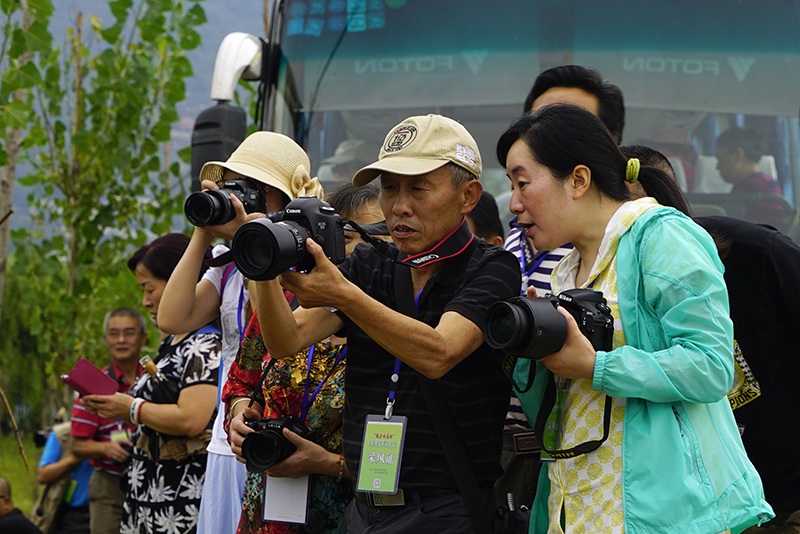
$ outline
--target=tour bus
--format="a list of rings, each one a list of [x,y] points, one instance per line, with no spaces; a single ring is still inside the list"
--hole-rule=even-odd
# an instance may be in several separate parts
[[[217,102],[198,116],[193,135],[193,174],[195,179],[204,160],[226,158],[244,136],[247,125],[288,134],[307,150],[313,169],[329,191],[344,179],[333,172],[334,154],[346,158],[348,147],[359,150],[361,160],[376,158],[385,134],[394,125],[410,115],[439,113],[461,121],[477,140],[483,156],[483,187],[497,197],[503,214],[508,211],[509,182],[494,156],[496,141],[505,128],[523,112],[523,102],[539,72],[556,65],[575,64],[596,68],[606,80],[622,88],[626,106],[626,123],[622,143],[652,146],[667,155],[696,215],[719,214],[773,224],[798,242],[798,207],[800,203],[800,0],[274,0],[270,35],[263,38],[241,33],[230,34],[223,40],[216,59],[211,96]],[[745,127],[759,135],[765,148],[759,156],[757,169],[775,180],[779,193],[734,194],[717,167],[716,138],[731,127]],[[250,119],[232,103],[240,79],[257,81],[257,104]]]

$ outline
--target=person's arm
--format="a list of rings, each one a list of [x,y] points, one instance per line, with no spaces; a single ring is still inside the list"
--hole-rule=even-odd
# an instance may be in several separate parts
[[[101,458],[107,458],[114,461],[120,462],[124,461],[130,456],[130,452],[124,448],[133,444],[128,440],[106,441],[105,442],[97,441],[92,439],[73,437],[73,453],[78,459]]]
[[[218,317],[220,313],[220,296],[212,283],[207,280],[196,281],[202,267],[205,253],[214,238],[212,234],[200,228],[196,228],[186,249],[164,289],[158,312],[159,328],[165,332],[175,334],[193,331],[207,324]]]
[[[343,312],[362,328],[367,335],[389,352],[422,374],[433,379],[439,379],[478,348],[484,341],[482,330],[478,325],[483,317],[467,317],[458,311],[446,311],[435,328],[387,307],[369,296],[348,280],[325,256],[320,246],[311,240],[307,240],[307,248],[314,257],[317,266],[306,275],[288,272],[281,276],[281,280],[286,289],[294,293],[303,307],[317,310],[323,306],[332,306]],[[509,254],[499,262],[499,267],[507,270],[507,280],[496,280],[494,284],[494,297],[499,300],[515,296],[519,289],[519,269],[513,257]],[[300,309],[294,313],[298,324],[297,332],[302,332],[302,326],[310,321],[308,309]],[[486,278],[492,277],[487,272]]]
[[[55,462],[40,466],[37,469],[36,479],[39,484],[47,484],[55,481],[61,478],[70,472],[72,468],[82,460],[78,458],[72,453],[68,453]]]
[[[285,428],[283,432],[284,437],[296,447],[296,451],[281,462],[275,465],[266,471],[269,476],[276,477],[288,477],[295,478],[306,475],[315,474],[338,478],[341,472],[341,478],[352,479],[353,477],[341,458],[340,454],[331,452]]]
[[[217,396],[217,386],[203,383],[186,387],[180,391],[177,404],[160,404],[148,402],[142,405],[139,415],[141,423],[159,432],[171,435],[194,436],[200,433],[207,425],[216,406]],[[95,410],[101,417],[109,419],[119,419],[134,424],[130,417],[130,411],[134,398],[128,395],[119,393],[112,395],[91,395],[83,397],[85,405]]]
[[[725,397],[733,382],[733,329],[728,308],[728,294],[714,244],[706,232],[692,223],[681,221],[676,224],[659,223],[642,241],[640,258],[644,293],[636,313],[651,313],[659,319],[661,332],[641,332],[639,336],[658,346],[658,336],[663,334],[662,349],[651,351],[627,345],[609,352],[598,351],[593,378],[593,387],[613,397],[636,397],[655,402],[685,401],[703,403],[719,401]],[[664,254],[664,250],[681,252]]]
[[[221,296],[212,283],[206,280],[196,281],[204,260],[204,255],[215,236],[231,240],[240,226],[249,220],[266,216],[260,213],[247,214],[241,202],[234,194],[229,197],[235,213],[233,220],[221,225],[195,228],[188,247],[177,265],[164,290],[158,312],[159,328],[165,332],[175,334],[189,332],[202,327],[218,317],[220,313]],[[213,181],[206,180],[201,183],[203,190],[220,188]]]
[[[259,323],[262,327],[262,337],[271,357],[282,358],[292,356],[301,350],[334,334],[341,329],[344,323],[337,315],[320,308],[299,308],[293,312],[286,300],[281,284],[278,280],[268,280],[251,283],[250,298],[255,307]],[[338,269],[333,268],[341,276]],[[285,277],[293,273],[285,273]],[[317,266],[312,272],[317,271]]]

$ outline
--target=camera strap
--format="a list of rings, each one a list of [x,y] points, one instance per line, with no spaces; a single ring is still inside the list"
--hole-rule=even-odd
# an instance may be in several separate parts
[[[430,249],[399,260],[392,257],[390,243],[377,239],[373,235],[391,235],[385,222],[362,226],[350,220],[344,220],[346,230],[354,230],[379,253],[396,264],[414,268],[422,268],[432,264],[437,263],[456,256],[465,251],[475,238],[466,222],[466,217],[462,217],[461,222]]]
[[[599,448],[607,439],[609,434],[612,405],[612,398],[606,394],[604,407],[603,434],[602,438],[585,442],[569,449],[558,450],[547,448],[558,443],[558,437],[562,417],[563,397],[565,390],[557,391],[556,379],[552,375],[548,380],[541,405],[539,409],[534,427],[535,434],[542,437],[542,450],[548,456],[542,455],[542,461],[552,461],[556,459],[565,459],[572,458],[589,453]]]

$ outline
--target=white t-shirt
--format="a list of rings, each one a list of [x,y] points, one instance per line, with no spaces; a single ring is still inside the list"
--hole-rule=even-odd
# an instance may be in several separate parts
[[[237,268],[230,274],[225,285],[220,307],[220,319],[222,330],[222,356],[220,368],[220,391],[227,381],[229,370],[236,357],[240,345],[241,333],[246,327],[249,319],[246,315],[247,304],[249,300],[249,295],[244,284],[244,278]],[[208,452],[231,456],[233,455],[223,426],[224,420],[224,410],[220,404],[212,431],[212,438],[207,448]],[[219,293],[221,289],[223,276],[228,265],[209,268],[202,279],[209,281]],[[230,250],[222,245],[216,245],[212,252],[215,258]]]

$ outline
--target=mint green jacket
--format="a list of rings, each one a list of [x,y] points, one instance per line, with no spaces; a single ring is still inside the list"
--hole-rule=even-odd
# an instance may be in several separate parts
[[[722,266],[712,239],[703,229],[672,208],[658,208],[644,213],[621,239],[617,252],[618,293],[621,319],[627,344],[609,352],[597,352],[592,386],[612,397],[627,397],[623,433],[623,504],[626,533],[713,534],[730,529],[734,534],[774,516],[764,497],[760,477],[747,457],[726,395],[733,383],[733,330]],[[550,484],[544,463],[531,516],[530,533],[541,534],[548,530],[547,502]],[[519,396],[528,419],[535,422],[549,371],[536,361],[537,375],[530,392]],[[519,360],[514,376],[518,384],[526,384],[530,361]]]

